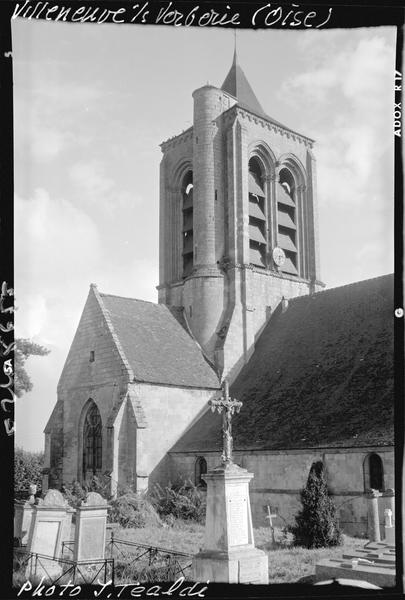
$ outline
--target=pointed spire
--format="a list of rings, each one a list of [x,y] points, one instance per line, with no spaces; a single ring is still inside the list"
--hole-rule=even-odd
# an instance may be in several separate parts
[[[235,97],[240,105],[260,115],[266,115],[250,85],[243,71],[238,63],[236,43],[236,29],[235,31],[235,40],[233,62],[222,86],[221,89]]]
[[[237,31],[238,30],[234,29],[234,50],[233,61],[232,65],[235,66],[238,64],[237,57]]]

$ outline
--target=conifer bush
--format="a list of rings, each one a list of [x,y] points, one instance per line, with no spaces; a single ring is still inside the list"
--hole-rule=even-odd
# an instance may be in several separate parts
[[[289,528],[294,537],[294,544],[298,546],[302,546],[306,548],[319,548],[337,546],[342,543],[342,537],[337,524],[336,513],[336,509],[332,500],[329,495],[327,484],[323,467],[323,463],[320,460],[312,465],[305,488],[300,493],[302,508],[295,518],[295,524]]]

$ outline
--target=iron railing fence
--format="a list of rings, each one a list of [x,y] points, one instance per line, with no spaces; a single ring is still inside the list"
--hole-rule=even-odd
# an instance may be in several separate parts
[[[14,548],[14,574],[24,571],[25,576],[30,580],[45,577],[45,581],[50,585],[61,584],[69,581],[75,584],[91,584],[100,582],[107,583],[110,579],[114,585],[114,559],[109,558],[101,559],[94,559],[79,562],[69,559],[61,557],[57,558],[39,553],[29,553],[25,552],[19,548]]]
[[[98,559],[92,559],[78,562],[73,560],[74,541],[63,541],[61,557],[57,558],[39,553],[28,553],[24,547],[14,547],[14,573],[22,575],[31,579],[44,577],[49,585],[61,584],[69,581],[75,584],[90,584],[111,581],[113,586],[116,579],[121,583],[160,581],[176,581],[180,576],[189,581],[191,572],[192,554],[176,551],[161,547],[116,538],[111,531],[111,537],[105,546],[110,558]]]
[[[129,582],[136,580],[140,582],[151,581],[174,581],[181,576],[187,580],[191,574],[192,554],[176,551],[158,546],[119,539],[114,536],[114,532],[112,530],[110,540],[107,545],[108,550],[111,558],[115,559],[115,569],[117,577],[124,582],[127,578]]]

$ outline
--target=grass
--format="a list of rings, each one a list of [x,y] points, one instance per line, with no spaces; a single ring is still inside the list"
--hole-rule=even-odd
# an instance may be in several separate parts
[[[291,535],[284,536],[281,530],[276,528],[275,532],[276,544],[272,543],[270,530],[267,526],[254,529],[255,546],[267,553],[269,561],[269,584],[295,583],[301,581],[307,583],[313,583],[316,563],[324,558],[340,557],[343,553],[357,546],[366,544],[367,540],[343,535],[343,545],[338,547],[309,550],[305,548],[293,546]],[[113,529],[115,539],[136,542],[175,551],[195,554],[203,547],[204,533],[204,525],[189,521],[174,520],[172,525],[150,525],[144,528],[130,529],[121,527],[116,524],[109,524],[106,537],[107,545],[106,557],[110,556],[108,544]],[[144,561],[137,563],[132,562],[131,556],[136,550],[132,548],[122,546],[122,554],[113,552],[116,558],[116,583],[126,583],[136,580],[141,580],[145,581],[164,578],[159,576],[159,570],[163,566],[157,561],[151,572]],[[15,586],[20,583],[20,575],[24,580],[25,572],[15,573]],[[189,563],[189,559],[184,559],[185,563]]]
[[[276,543],[273,547],[269,528],[262,527],[254,530],[255,542],[256,547],[263,550],[268,554],[269,562],[269,583],[294,583],[301,580],[311,584],[315,571],[315,565],[321,559],[341,556],[343,552],[348,550],[357,545],[364,545],[368,540],[343,535],[343,545],[338,547],[309,550],[301,547],[295,547],[291,545],[291,538],[285,538],[280,530],[275,530]],[[203,545],[204,525],[177,520],[171,527],[150,526],[142,529],[124,529],[113,526],[115,538],[137,542],[193,554],[197,553]]]

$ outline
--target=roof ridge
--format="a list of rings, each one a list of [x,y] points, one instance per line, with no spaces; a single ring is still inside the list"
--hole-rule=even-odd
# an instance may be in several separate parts
[[[156,306],[164,306],[166,305],[162,305],[157,302],[150,301],[137,298],[133,298],[131,297],[105,293],[99,292],[100,297],[107,297],[119,298],[127,300],[135,301],[136,302],[140,302],[152,304]]]

